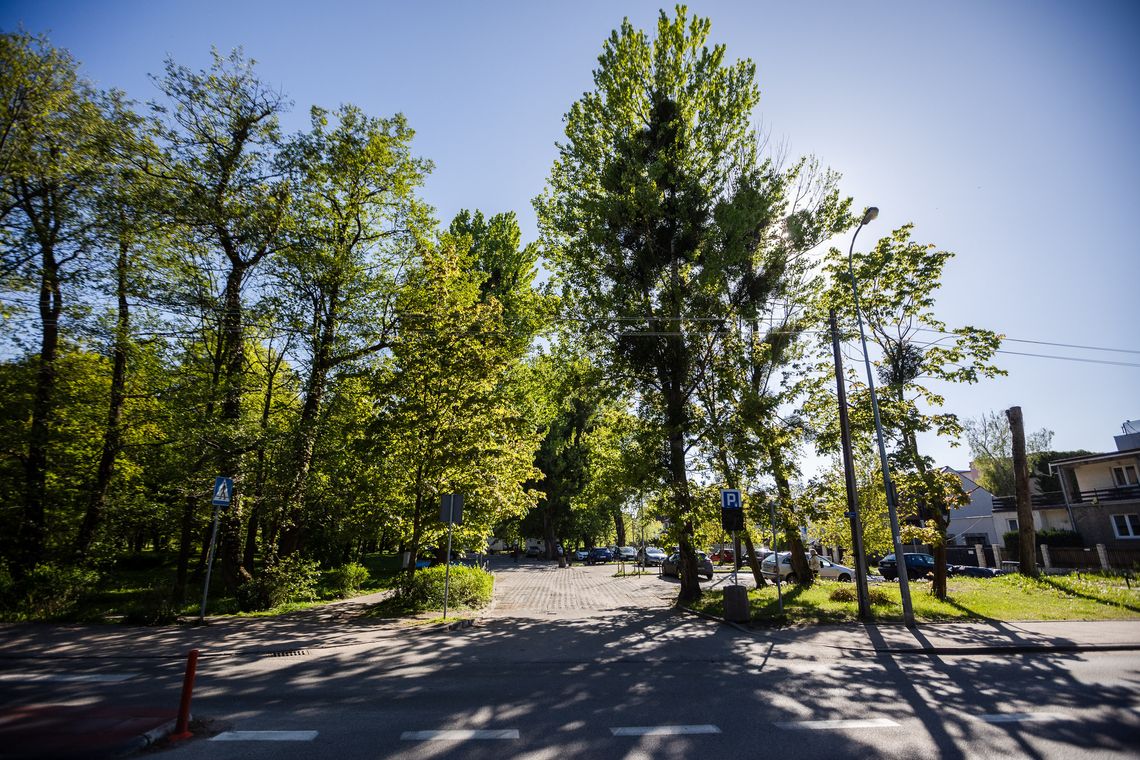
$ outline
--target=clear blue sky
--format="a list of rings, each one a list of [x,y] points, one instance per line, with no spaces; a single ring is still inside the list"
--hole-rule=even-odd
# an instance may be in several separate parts
[[[860,240],[913,220],[917,238],[955,252],[937,306],[948,325],[976,324],[1015,338],[1133,350],[1116,354],[1009,341],[1007,350],[1140,364],[1140,264],[1134,227],[1140,203],[1140,6],[1132,2],[1024,0],[937,2],[754,2],[692,2],[689,9],[713,20],[713,41],[726,43],[729,57],[755,60],[762,97],[755,119],[793,156],[810,152],[844,175],[843,188],[859,206],[878,205],[882,213]],[[463,207],[518,212],[526,238],[537,237],[530,201],[543,187],[566,109],[588,88],[601,43],[626,14],[640,28],[652,29],[661,4],[641,2],[216,2],[68,2],[0,0],[0,28],[47,32],[55,45],[72,50],[89,79],[143,101],[156,95],[148,74],[160,71],[165,56],[199,69],[207,64],[211,44],[224,51],[239,45],[260,62],[262,76],[285,91],[296,104],[285,127],[303,128],[309,106],[352,102],[379,116],[402,111],[417,131],[416,148],[437,165],[424,194],[445,221]],[[947,388],[947,409],[964,417],[1020,404],[1028,429],[1052,428],[1055,448],[1110,451],[1121,421],[1140,417],[1140,368],[1005,355],[999,360],[1010,376],[967,388]],[[965,467],[969,451],[929,439],[925,448],[943,464]]]

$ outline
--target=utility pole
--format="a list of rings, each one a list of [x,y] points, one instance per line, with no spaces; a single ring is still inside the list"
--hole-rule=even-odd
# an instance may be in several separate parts
[[[1015,488],[1017,504],[1019,542],[1019,557],[1020,571],[1022,575],[1034,577],[1038,575],[1036,563],[1035,533],[1028,476],[1028,468],[1022,412],[1020,406],[1013,406],[1005,412],[1011,429],[1013,464],[1015,472]]]
[[[857,488],[854,470],[849,421],[837,323],[836,310],[831,309],[829,314],[833,348],[840,421],[841,443],[849,517],[851,525],[855,578],[858,600],[858,616],[860,620],[870,620],[871,614],[867,584],[866,558],[864,554],[861,521],[859,514]]]

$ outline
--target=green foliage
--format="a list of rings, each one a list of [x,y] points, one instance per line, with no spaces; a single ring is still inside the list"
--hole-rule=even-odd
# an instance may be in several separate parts
[[[1084,547],[1083,537],[1075,531],[1059,529],[1036,530],[1034,540],[1034,546],[1038,547],[1043,544],[1052,547],[1064,548],[1071,547]],[[1014,531],[1004,532],[1002,538],[1006,550],[1019,551],[1019,531]]]
[[[317,562],[303,559],[299,554],[293,554],[267,565],[258,575],[238,588],[238,601],[240,608],[244,611],[266,610],[296,600],[311,600],[316,598],[316,591],[320,576],[320,570]]]
[[[331,589],[341,596],[348,596],[358,593],[370,579],[370,570],[360,563],[349,563],[334,570],[329,574],[328,583]]]
[[[16,608],[20,614],[31,619],[54,619],[65,618],[74,612],[85,595],[91,592],[99,580],[99,574],[91,570],[61,565],[44,563],[33,568],[21,585],[22,595],[16,602]]]
[[[154,581],[137,595],[127,608],[125,612],[125,622],[135,624],[152,626],[165,625],[175,622],[179,611],[176,605],[171,601],[171,590],[169,581]]]
[[[453,565],[450,569],[448,599],[449,607],[478,609],[486,606],[492,600],[494,575],[482,569]],[[402,587],[399,592],[400,603],[410,610],[418,611],[443,609],[446,566],[435,566],[416,573],[409,584]]]
[[[845,603],[858,602],[857,590],[854,584],[840,584],[828,594],[828,598],[832,601]],[[891,603],[891,597],[885,590],[876,586],[872,586],[868,588],[868,599],[871,605],[885,605]]]

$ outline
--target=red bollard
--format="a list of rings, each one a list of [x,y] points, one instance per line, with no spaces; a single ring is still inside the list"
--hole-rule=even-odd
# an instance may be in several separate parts
[[[188,738],[193,734],[187,729],[190,716],[190,705],[199,652],[196,648],[189,652],[182,690],[180,703],[175,731],[169,738],[173,740],[180,740]]]

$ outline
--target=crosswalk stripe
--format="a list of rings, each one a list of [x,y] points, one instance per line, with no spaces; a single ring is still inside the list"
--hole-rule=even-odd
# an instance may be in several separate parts
[[[0,673],[0,681],[9,682],[48,682],[71,683],[111,683],[125,681],[133,678],[138,674],[63,674],[41,673],[20,673]]]
[[[785,729],[816,730],[849,729],[891,727],[898,727],[898,723],[892,720],[883,718],[875,719],[851,719],[778,722],[774,725]]]
[[[632,727],[614,727],[610,729],[612,736],[652,736],[675,735],[720,734],[720,730],[717,726],[710,724],[701,724],[697,725],[675,725]]]
[[[1028,722],[1038,722],[1056,720],[1067,720],[1068,716],[1056,713],[1040,712],[1032,713],[1011,713],[989,714],[977,716],[981,720],[991,723]]]
[[[312,730],[265,730],[263,731],[229,731],[221,733],[211,738],[210,741],[313,741],[318,735],[318,731]]]
[[[435,730],[409,731],[401,733],[401,740],[410,741],[454,741],[477,740],[500,740],[519,739],[519,731],[515,729],[451,729],[447,730]]]

